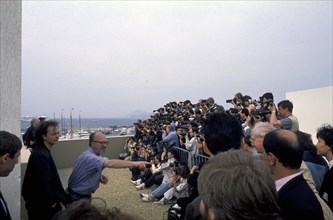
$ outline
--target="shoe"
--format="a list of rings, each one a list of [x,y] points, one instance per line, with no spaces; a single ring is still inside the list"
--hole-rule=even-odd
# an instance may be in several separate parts
[[[146,197],[148,197],[148,194],[142,193],[139,194],[141,198]]]
[[[139,180],[131,181],[132,185],[133,184],[138,186],[139,185],[142,183],[141,179],[137,179]]]
[[[176,204],[172,206],[174,209],[181,210],[181,208],[182,207],[178,206],[178,204]]]
[[[140,190],[145,188],[145,184],[143,183],[137,186],[135,186],[137,190]]]
[[[167,200],[167,204],[171,204],[172,205],[177,203],[177,199],[175,198],[170,199],[172,200]]]
[[[166,200],[162,199],[158,201],[153,202],[155,203],[154,204],[162,205],[166,204]]]
[[[154,198],[150,195],[146,196],[148,197],[144,197],[140,198],[143,200],[141,201],[147,202],[151,202],[153,199]]]

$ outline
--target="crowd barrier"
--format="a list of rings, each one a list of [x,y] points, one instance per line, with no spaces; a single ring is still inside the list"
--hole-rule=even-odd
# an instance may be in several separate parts
[[[209,158],[209,157],[204,155],[198,154],[193,154],[187,150],[182,148],[177,147],[173,147],[173,148],[176,152],[176,158],[179,162],[187,164],[190,169],[195,165],[200,165],[198,164],[206,162]]]

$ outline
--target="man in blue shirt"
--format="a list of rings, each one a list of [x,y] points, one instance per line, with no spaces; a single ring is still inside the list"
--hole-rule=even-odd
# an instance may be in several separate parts
[[[72,173],[68,181],[68,191],[70,198],[74,201],[85,198],[91,198],[91,194],[95,192],[98,188],[100,183],[107,184],[108,178],[102,174],[103,168],[126,168],[135,166],[143,168],[149,162],[143,161],[137,162],[114,159],[109,159],[105,157],[101,156],[101,154],[104,154],[106,149],[109,142],[107,140],[105,135],[99,132],[93,133],[89,136],[89,148],[84,152],[80,156],[75,163],[73,169]]]
[[[175,146],[175,147],[179,147],[179,138],[177,132],[173,130],[172,126],[171,125],[167,125],[163,131],[164,132],[162,137],[162,141],[167,144],[166,145],[165,147],[167,151],[168,150]]]

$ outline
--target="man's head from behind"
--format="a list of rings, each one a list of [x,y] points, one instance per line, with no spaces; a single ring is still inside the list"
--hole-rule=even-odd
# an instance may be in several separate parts
[[[22,147],[22,143],[20,139],[17,136],[10,133],[6,131],[0,131],[0,176],[4,177],[9,175],[12,170],[14,169],[16,163],[17,164],[18,163],[18,159],[20,155],[20,151]]]
[[[264,143],[263,141],[265,151],[270,161],[272,166],[276,162],[281,163],[284,168],[292,170],[296,170],[300,168],[302,162],[303,152],[303,147],[299,143],[298,138],[296,134],[288,130],[281,129],[277,129],[268,133],[264,138]]]
[[[40,120],[37,118],[33,118],[31,121],[31,125],[35,127],[39,125],[38,124],[40,123]]]
[[[220,152],[226,151],[230,149],[239,149],[241,145],[242,135],[242,128],[240,123],[238,119],[233,116],[223,113],[209,113],[206,117],[203,127],[202,132],[204,135],[205,142],[204,143],[204,152],[210,155],[214,155]]]
[[[277,195],[275,186],[270,167],[268,166],[267,162],[259,157],[255,157],[247,152],[239,150],[232,150],[218,154],[207,162],[200,172],[198,180],[198,188],[201,198],[200,211],[204,219],[277,219],[279,209],[277,203]]]

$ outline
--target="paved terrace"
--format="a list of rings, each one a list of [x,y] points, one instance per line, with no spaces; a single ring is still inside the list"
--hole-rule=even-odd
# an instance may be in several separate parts
[[[160,220],[167,219],[167,214],[165,213],[168,209],[170,205],[157,205],[150,202],[142,202],[139,193],[143,192],[146,193],[150,190],[147,189],[138,191],[130,181],[131,175],[129,169],[105,169],[102,174],[106,175],[109,179],[108,184],[104,185],[101,184],[100,188],[93,194],[93,198],[96,197],[101,198],[106,201],[107,207],[117,207],[125,213],[129,213],[138,219],[145,220]],[[71,174],[72,168],[58,170],[65,188],[67,185],[67,180],[70,174]]]

